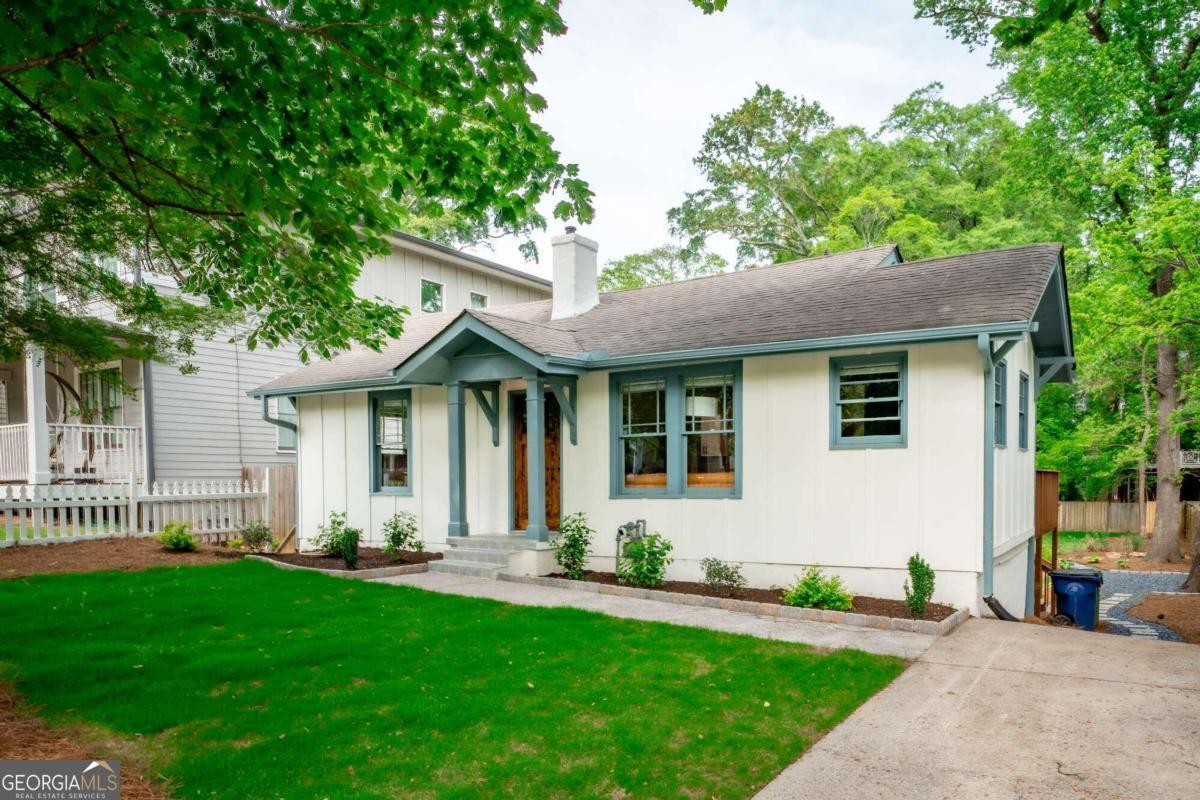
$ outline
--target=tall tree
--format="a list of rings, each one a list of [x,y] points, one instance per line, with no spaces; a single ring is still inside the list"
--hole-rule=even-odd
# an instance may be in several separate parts
[[[1200,105],[1195,94],[1200,75],[1200,7],[1192,0],[1143,0],[1139,2],[992,0],[916,0],[917,13],[946,27],[951,35],[973,46],[992,45],[995,61],[1009,70],[1004,89],[1030,116],[1025,132],[1041,156],[1027,166],[1042,180],[1084,207],[1093,223],[1089,272],[1114,286],[1113,301],[1134,300],[1120,311],[1123,326],[1137,326],[1153,344],[1153,396],[1159,504],[1150,555],[1157,560],[1178,560],[1180,436],[1193,434],[1197,366],[1191,355],[1198,344],[1197,289],[1199,253],[1195,231],[1200,145]],[[1200,592],[1200,536],[1187,588]],[[1134,348],[1125,358],[1141,359]]]
[[[116,279],[104,267],[109,256],[175,277],[182,289],[224,312],[253,312],[249,345],[293,341],[322,356],[356,341],[372,346],[401,332],[404,310],[354,296],[354,282],[365,259],[385,251],[390,230],[449,217],[453,227],[515,229],[541,222],[535,204],[548,193],[559,196],[555,216],[591,219],[590,192],[574,165],[564,163],[534,116],[544,107],[527,60],[547,38],[566,31],[555,0],[402,0],[388,2],[222,0],[214,4],[172,0],[36,1],[8,3],[0,14],[0,311],[0,356],[11,357],[31,341],[86,360],[118,352],[164,355],[152,340],[133,345],[110,339],[82,317],[87,302],[105,300],[135,326],[190,331],[197,314],[144,288]],[[53,286],[70,303],[39,301],[35,288]],[[721,8],[725,0],[691,0],[706,13]]]
[[[608,262],[598,277],[599,290],[604,291],[615,291],[673,282],[693,278],[719,274],[728,270],[728,262],[718,254],[705,251],[699,252],[672,245],[662,245],[645,252],[632,254]]]

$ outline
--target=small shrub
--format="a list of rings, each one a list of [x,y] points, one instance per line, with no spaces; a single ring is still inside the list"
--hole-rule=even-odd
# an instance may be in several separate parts
[[[625,544],[623,557],[618,559],[616,575],[619,583],[647,587],[661,586],[664,581],[666,568],[673,560],[669,555],[673,548],[672,543],[657,532],[646,537],[629,541]]]
[[[383,526],[384,541],[384,552],[395,553],[404,550],[423,551],[423,543],[419,536],[419,528],[417,517],[409,512],[398,512],[385,522]]]
[[[748,582],[741,571],[741,564],[727,563],[715,558],[706,558],[701,561],[701,567],[704,573],[703,582],[709,589],[723,596],[733,596],[742,592],[747,587]]]
[[[1128,560],[1123,558],[1117,560],[1116,564],[1117,568],[1122,569],[1126,568],[1128,565]]]
[[[318,534],[313,543],[316,548],[328,555],[342,558],[348,569],[354,569],[358,560],[358,546],[362,533],[360,529],[348,527],[346,523],[347,516],[345,512],[334,512],[330,514],[329,523],[318,526]]]
[[[1102,549],[1102,544],[1097,537],[1089,535],[1085,539],[1084,545],[1087,552],[1094,552]]]
[[[560,521],[558,547],[554,557],[565,574],[572,579],[582,579],[594,530],[589,527],[586,515],[580,511],[566,516]]]
[[[1129,538],[1130,549],[1133,551],[1141,551],[1143,542],[1142,536],[1138,534],[1134,534]]]
[[[783,603],[792,606],[847,611],[852,609],[852,597],[845,589],[840,578],[836,576],[825,577],[817,565],[808,568],[803,576],[798,578],[795,584],[783,591]]]
[[[241,543],[248,549],[255,552],[263,552],[271,549],[272,541],[272,534],[270,529],[263,521],[257,520],[247,524],[240,529]]]
[[[1073,564],[1071,560],[1064,558],[1060,558],[1058,564],[1058,570],[1067,570],[1072,568]]]
[[[913,555],[908,561],[909,579],[904,582],[905,603],[911,616],[915,618],[922,616],[928,603],[931,599],[934,591],[935,579],[935,573],[928,563],[920,557],[919,553]]]
[[[198,546],[198,541],[189,531],[187,525],[181,522],[174,522],[166,525],[162,533],[155,538],[163,545],[165,550],[173,552],[195,552]]]
[[[1093,555],[1085,557],[1085,562],[1089,564],[1096,564],[1102,561],[1101,557]]]
[[[224,546],[228,547],[232,549],[242,549],[244,546],[244,542],[239,538],[235,538],[225,542]]]

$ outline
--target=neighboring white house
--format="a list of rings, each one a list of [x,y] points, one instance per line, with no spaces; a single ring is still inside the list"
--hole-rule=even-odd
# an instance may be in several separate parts
[[[257,397],[296,397],[298,406],[300,537],[309,541],[330,513],[344,511],[370,542],[379,542],[384,521],[400,509],[417,513],[426,544],[448,554],[434,569],[483,574],[553,571],[551,533],[564,513],[584,511],[597,531],[591,565],[612,569],[617,527],[639,518],[674,542],[672,579],[697,579],[706,556],[742,563],[752,586],[784,585],[808,564],[820,564],[861,594],[901,598],[906,562],[917,551],[938,571],[935,599],[981,612],[981,596],[993,595],[1018,615],[1029,606],[1033,552],[1035,396],[1044,382],[1071,380],[1073,351],[1061,246],[1045,244],[905,263],[897,247],[885,246],[630,291],[596,293],[596,243],[571,232],[554,240],[554,299],[415,319],[403,336],[379,352],[357,349],[269,382],[252,393]]]
[[[126,482],[132,472],[142,480],[225,480],[241,478],[242,467],[296,462],[294,432],[264,420],[262,404],[246,395],[250,389],[300,367],[295,346],[249,351],[243,344],[245,330],[233,329],[211,340],[198,342],[192,360],[199,372],[184,375],[175,365],[126,359],[81,370],[67,358],[45,358],[33,348],[20,363],[0,363],[0,482]],[[356,289],[360,295],[409,306],[415,316],[446,309],[479,308],[549,297],[550,281],[415,237],[396,233],[391,255],[366,263]],[[286,422],[294,418],[288,398],[273,398],[267,413]],[[172,280],[146,276],[163,292],[177,291]],[[135,334],[114,324],[114,336]],[[97,317],[112,316],[102,308],[96,308]]]

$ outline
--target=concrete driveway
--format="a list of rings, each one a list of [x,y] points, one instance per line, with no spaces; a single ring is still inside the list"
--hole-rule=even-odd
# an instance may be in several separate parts
[[[972,619],[952,635],[939,640],[886,690],[870,700],[762,791],[760,798],[964,798],[1196,799],[1200,790],[1200,646],[1082,632],[1058,628]]]

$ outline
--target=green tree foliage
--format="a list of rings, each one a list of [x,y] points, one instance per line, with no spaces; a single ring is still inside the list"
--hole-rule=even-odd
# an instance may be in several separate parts
[[[819,104],[763,85],[731,112],[713,117],[695,161],[709,185],[686,195],[683,203],[668,214],[674,234],[682,236],[697,253],[710,236],[724,235],[737,241],[739,263],[785,260],[895,240],[910,259],[1044,240],[1071,238],[1079,225],[1073,206],[1056,198],[1053,193],[1011,181],[1015,161],[1030,155],[1018,146],[1019,128],[996,103],[986,101],[958,107],[942,99],[940,83],[921,88],[895,107],[876,135],[855,127],[838,127]]]
[[[387,3],[346,3],[321,0],[287,4],[232,0],[209,5],[173,0],[108,0],[94,4],[50,0],[8,4],[0,15],[0,263],[5,278],[0,294],[0,356],[11,357],[30,341],[89,360],[119,351],[141,356],[163,343],[112,341],[80,320],[84,303],[103,299],[136,328],[181,332],[183,340],[204,327],[194,307],[113,278],[102,266],[108,258],[170,276],[217,312],[253,313],[248,346],[293,341],[323,357],[356,341],[372,346],[400,333],[405,310],[354,295],[353,286],[365,258],[387,251],[387,233],[400,227],[460,238],[541,225],[535,204],[547,194],[559,197],[554,215],[590,220],[590,192],[574,165],[563,163],[550,137],[534,120],[546,103],[534,92],[528,59],[547,38],[566,31],[555,0],[411,0]],[[56,287],[63,303],[30,303],[24,285]],[[724,0],[692,0],[707,13],[724,7]]]
[[[718,254],[670,245],[663,245],[642,253],[636,253],[608,262],[597,278],[600,291],[614,291],[667,283],[698,277],[718,274],[729,270],[728,262]]]
[[[1009,71],[1003,89],[1030,116],[1022,136],[1031,154],[1021,173],[1029,183],[1050,186],[1083,209],[1090,224],[1085,247],[1074,256],[1075,312],[1080,369],[1089,398],[1108,397],[1113,425],[1124,425],[1128,416],[1140,417],[1130,431],[1152,429],[1158,472],[1158,507],[1152,557],[1176,560],[1175,536],[1179,523],[1179,454],[1181,439],[1195,441],[1198,420],[1197,369],[1194,354],[1200,346],[1200,247],[1197,231],[1200,178],[1200,104],[1195,93],[1200,82],[1200,7],[1192,0],[1142,0],[1138,2],[1051,0],[1036,3],[1013,0],[916,0],[918,16],[929,17],[970,46],[992,45],[994,60]],[[1187,585],[1200,592],[1200,560],[1196,559]]]

